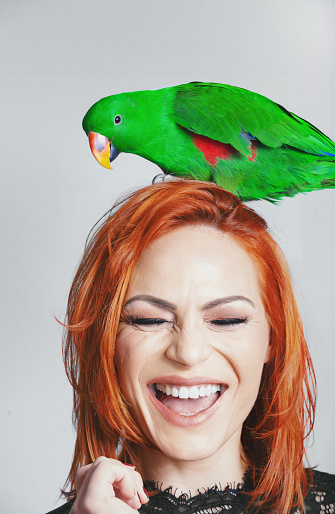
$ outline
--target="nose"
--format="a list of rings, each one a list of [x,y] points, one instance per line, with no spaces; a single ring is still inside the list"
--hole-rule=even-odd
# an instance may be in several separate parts
[[[168,358],[184,368],[193,368],[207,360],[210,356],[212,352],[212,348],[209,339],[209,334],[200,327],[192,326],[188,326],[176,331],[167,349],[166,354]]]

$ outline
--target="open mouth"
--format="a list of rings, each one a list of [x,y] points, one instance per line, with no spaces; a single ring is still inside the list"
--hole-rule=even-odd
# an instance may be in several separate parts
[[[162,403],[165,407],[178,414],[184,416],[194,416],[210,408],[219,398],[227,388],[227,386],[223,384],[219,384],[211,383],[188,386],[172,384],[158,383],[149,384],[149,388],[158,401]]]

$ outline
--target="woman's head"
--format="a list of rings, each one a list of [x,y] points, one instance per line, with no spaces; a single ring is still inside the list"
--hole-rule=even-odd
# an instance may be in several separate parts
[[[212,227],[196,224],[175,229],[151,243],[139,258],[129,282],[116,342],[116,366],[120,386],[138,426],[159,451],[175,461],[200,461],[216,454],[219,462],[227,461],[227,455],[237,455],[237,464],[241,473],[240,457],[243,453],[240,442],[242,425],[256,401],[264,364],[269,358],[269,327],[262,301],[257,273],[249,256],[231,237]],[[149,461],[148,449],[140,453]]]
[[[260,390],[255,404],[244,424],[242,435],[242,442],[249,461],[260,474],[267,473],[268,485],[275,483],[285,464],[293,469],[302,463],[304,434],[313,418],[313,394],[308,383],[309,373],[313,374],[287,267],[282,253],[268,232],[265,221],[234,196],[215,185],[192,181],[173,181],[150,186],[130,195],[115,213],[110,213],[89,243],[70,292],[68,312],[68,333],[64,348],[68,373],[75,389],[75,415],[78,426],[77,448],[72,473],[81,463],[86,463],[102,454],[114,457],[121,440],[126,455],[131,455],[135,444],[146,444],[146,438],[134,421],[120,388],[115,363],[115,347],[120,318],[132,273],[143,252],[155,241],[183,227],[209,227],[229,238],[249,256],[258,279],[260,294],[269,328],[270,355],[262,376]]]

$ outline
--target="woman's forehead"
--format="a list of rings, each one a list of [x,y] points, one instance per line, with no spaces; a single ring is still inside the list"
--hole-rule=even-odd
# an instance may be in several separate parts
[[[191,260],[193,256],[198,260],[206,260],[216,262],[220,265],[225,265],[230,259],[234,260],[243,261],[249,265],[253,266],[251,258],[241,244],[237,242],[235,238],[230,235],[223,232],[214,227],[206,225],[186,225],[170,231],[166,234],[152,242],[144,251],[140,257],[136,267],[144,267],[149,261],[151,265],[155,263],[162,264],[169,262],[175,262],[177,258],[182,259]]]
[[[258,277],[252,261],[246,251],[230,236],[212,227],[200,225],[192,225],[173,230],[155,241],[144,251],[136,265],[130,281],[127,297],[131,294],[139,294],[143,292],[147,294],[156,294],[160,292],[174,297],[178,289],[185,288],[188,292],[203,288],[209,296],[219,294],[235,295],[248,293],[254,295],[259,295]]]

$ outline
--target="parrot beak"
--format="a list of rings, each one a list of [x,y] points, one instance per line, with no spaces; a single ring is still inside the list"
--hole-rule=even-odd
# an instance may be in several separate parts
[[[113,146],[111,142],[107,137],[95,132],[90,131],[88,135],[90,147],[93,154],[95,158],[99,163],[99,164],[108,169],[112,169],[110,162],[116,158],[119,153],[119,151]]]

